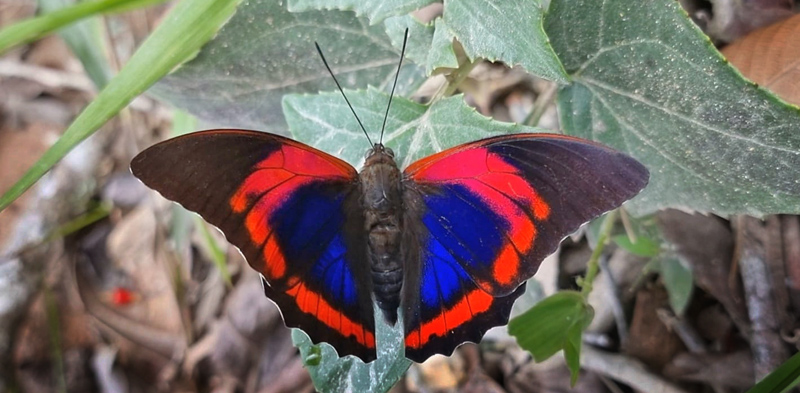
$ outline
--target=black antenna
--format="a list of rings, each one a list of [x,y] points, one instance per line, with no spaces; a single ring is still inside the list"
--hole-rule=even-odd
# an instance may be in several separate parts
[[[371,148],[373,144],[366,130],[351,104],[350,103],[343,90],[327,62],[319,46],[316,41],[315,44],[316,48],[323,62],[337,86],[355,117],[363,131],[368,140]]]
[[[410,29],[406,28],[404,36],[403,46],[402,46],[400,59],[397,70],[393,86],[391,92],[384,119],[380,135],[379,144],[382,144],[382,140],[384,133],[389,111],[396,86],[405,52],[408,35],[409,30]]]

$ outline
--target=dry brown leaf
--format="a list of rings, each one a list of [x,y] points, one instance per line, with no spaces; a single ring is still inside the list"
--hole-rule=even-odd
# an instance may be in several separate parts
[[[707,34],[713,39],[725,42],[732,42],[755,30],[791,16],[793,5],[792,0],[710,0],[712,12],[707,27]]]
[[[29,1],[11,1],[5,2],[0,2],[0,27],[6,27],[16,22],[30,17],[34,15],[36,11],[36,6],[35,2]]]
[[[99,337],[91,325],[90,319],[70,298],[62,282],[51,288],[50,299],[42,292],[34,299],[21,322],[14,339],[12,361],[14,366],[15,378],[23,392],[48,392],[57,391],[60,383],[69,391],[88,391],[92,385],[92,376],[87,366],[92,354],[91,349],[97,344]],[[58,336],[53,335],[53,328],[58,328]],[[59,344],[57,350],[53,345],[56,338]],[[58,361],[54,360],[55,354],[59,355]]]
[[[786,101],[795,104],[800,104],[800,13],[790,18],[753,32],[723,49],[722,52],[728,59],[744,76],[769,89]]]
[[[32,44],[25,57],[27,64],[59,70],[65,70],[77,73],[82,72],[82,67],[76,58],[72,55],[70,50],[63,39],[56,35],[52,35],[44,38]]]
[[[26,130],[19,130],[0,127],[0,168],[4,168],[0,173],[0,192],[10,189],[14,182],[21,177],[24,173],[48,147],[46,140],[56,137],[58,131],[55,127],[40,123],[30,124]],[[4,254],[11,245],[6,243],[18,229],[16,226],[19,218],[25,211],[27,204],[27,200],[31,193],[25,193],[22,197],[0,213],[0,254]]]
[[[432,357],[423,363],[416,366],[416,370],[418,378],[412,378],[407,380],[408,385],[407,390],[414,392],[435,391],[433,392],[450,391],[455,390],[467,376],[465,368],[464,360],[458,350],[452,357],[438,356]]]
[[[658,223],[665,240],[672,244],[675,248],[675,252],[681,256],[690,266],[693,272],[696,285],[718,300],[722,304],[736,326],[744,335],[749,335],[751,331],[750,323],[741,292],[741,288],[732,286],[728,279],[731,273],[731,261],[733,257],[734,240],[728,223],[716,217],[697,214],[690,214],[675,210],[668,209],[657,213]]]
[[[676,380],[683,381],[701,382],[712,385],[736,388],[742,390],[752,386],[754,378],[752,355],[749,350],[743,349],[735,352],[722,354],[718,353],[697,354],[689,353],[682,353],[673,358],[664,370],[664,374]]]
[[[124,216],[114,227],[107,240],[107,248],[109,257],[129,278],[133,284],[131,290],[141,294],[141,298],[126,307],[118,308],[118,311],[128,317],[146,324],[151,327],[172,333],[182,334],[184,329],[182,323],[180,306],[173,287],[173,279],[171,275],[174,270],[165,251],[154,246],[157,229],[157,221],[153,211],[146,207],[141,207]]]
[[[655,286],[642,289],[637,293],[635,307],[632,314],[628,339],[624,343],[623,352],[629,356],[638,359],[648,366],[655,370],[661,370],[664,365],[668,364],[675,355],[683,350],[683,344],[675,333],[671,332],[658,317],[657,310],[669,308],[668,296],[665,289]]]

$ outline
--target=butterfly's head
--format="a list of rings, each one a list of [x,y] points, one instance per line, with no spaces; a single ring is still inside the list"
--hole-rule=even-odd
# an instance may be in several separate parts
[[[386,147],[382,144],[376,143],[373,147],[367,151],[366,156],[365,166],[376,165],[374,164],[383,163],[395,165],[394,158],[394,153],[391,149]]]

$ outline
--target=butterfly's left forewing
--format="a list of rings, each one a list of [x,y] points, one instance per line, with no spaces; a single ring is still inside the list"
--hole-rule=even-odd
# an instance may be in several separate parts
[[[359,191],[356,171],[343,161],[295,141],[262,132],[231,130],[215,130],[191,134],[160,143],[142,152],[131,164],[132,172],[147,185],[168,198],[199,214],[209,222],[221,229],[229,241],[240,249],[251,266],[266,278],[265,293],[279,306],[287,326],[302,328],[315,342],[327,341],[342,355],[353,354],[367,361],[375,359],[374,321],[363,231],[363,214],[358,205]]]
[[[522,293],[522,284],[535,273],[542,260],[556,249],[562,239],[587,221],[618,206],[638,193],[647,184],[648,174],[645,168],[634,159],[601,145],[571,137],[547,134],[519,134],[491,138],[456,147],[416,162],[406,169],[404,203],[406,207],[407,248],[419,247],[420,251],[407,259],[403,298],[407,356],[413,360],[423,360],[435,353],[449,354],[463,341],[478,341],[489,327],[506,324],[513,301]]]

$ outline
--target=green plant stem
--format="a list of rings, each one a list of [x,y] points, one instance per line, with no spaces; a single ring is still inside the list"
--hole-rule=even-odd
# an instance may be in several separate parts
[[[54,364],[53,371],[58,392],[67,392],[65,373],[63,358],[61,330],[59,319],[59,312],[57,303],[50,288],[45,285],[43,289],[44,300],[46,312],[46,319],[48,327],[50,341],[52,360]]]
[[[108,216],[111,211],[111,206],[105,203],[99,203],[89,211],[82,215],[62,225],[48,235],[42,243],[45,243],[53,240],[57,238],[64,237],[76,232]]]
[[[553,84],[539,94],[534,103],[533,109],[529,116],[524,120],[523,124],[531,126],[536,126],[549,105],[553,100],[558,89],[558,85]]]
[[[477,65],[477,61],[467,61],[459,66],[448,78],[448,82],[447,86],[444,90],[442,96],[447,97],[452,96],[458,88],[462,82],[466,79],[473,68]]]
[[[593,287],[593,282],[599,270],[599,259],[612,230],[618,214],[618,210],[613,210],[607,214],[601,226],[596,246],[587,264],[587,271],[585,277],[580,281],[581,293],[586,299],[591,292]]]
[[[40,241],[32,243],[18,250],[14,251],[11,255],[19,255],[55,240],[55,239],[62,238],[78,231],[108,216],[111,211],[111,206],[103,203],[100,203],[87,212],[80,216],[52,230],[43,237]]]
[[[630,217],[626,210],[621,208],[620,211],[620,216],[622,224],[625,230],[626,234],[632,243],[636,243],[638,237],[635,230],[634,230],[630,220]]]
[[[14,24],[0,31],[0,55],[14,46],[35,40],[76,21],[100,13],[112,13],[121,12],[158,3],[164,2],[166,0],[95,0],[93,1],[84,1],[71,6]]]

